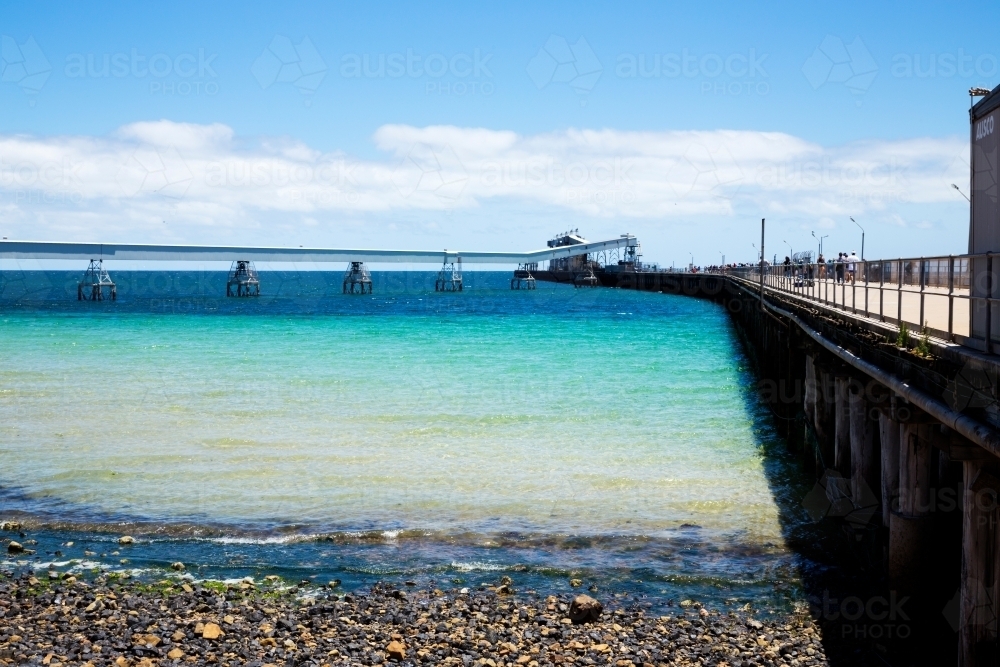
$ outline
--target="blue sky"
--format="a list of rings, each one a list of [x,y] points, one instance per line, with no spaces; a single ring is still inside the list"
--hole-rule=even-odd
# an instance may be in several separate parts
[[[534,248],[555,232],[574,227],[593,239],[631,232],[641,237],[647,260],[666,262],[752,259],[761,217],[768,217],[771,250],[812,248],[812,232],[829,235],[827,249],[859,250],[859,233],[847,216],[865,224],[868,257],[965,252],[969,209],[952,182],[968,193],[968,88],[1000,84],[996,30],[1000,6],[989,3],[773,3],[762,9],[739,3],[487,3],[421,7],[399,3],[174,3],[156,5],[5,4],[0,95],[0,231],[9,238],[397,247]]]

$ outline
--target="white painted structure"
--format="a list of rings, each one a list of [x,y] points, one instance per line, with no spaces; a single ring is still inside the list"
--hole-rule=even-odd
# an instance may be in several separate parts
[[[369,249],[297,248],[238,246],[167,245],[51,242],[0,240],[0,259],[122,260],[145,261],[227,261],[248,260],[258,262],[325,262],[344,263],[354,261],[388,263],[442,263],[460,260],[467,264],[489,263],[506,264],[534,263],[580,255],[625,248],[638,245],[637,237],[624,235],[616,239],[522,252],[467,251],[450,249],[438,250],[391,250]]]

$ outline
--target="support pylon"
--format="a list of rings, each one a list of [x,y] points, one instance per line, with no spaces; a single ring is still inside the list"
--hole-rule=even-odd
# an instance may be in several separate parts
[[[87,269],[78,285],[78,300],[105,301],[105,291],[107,291],[107,299],[116,301],[116,287],[109,274],[103,267],[103,259],[91,259]]]
[[[532,290],[536,289],[536,279],[532,276],[532,271],[537,271],[537,263],[525,263],[519,265],[511,280],[511,290],[518,290],[523,289],[528,290]]]
[[[242,297],[259,296],[260,292],[259,276],[252,261],[246,260],[238,260],[233,262],[227,281],[226,291],[228,297]]]
[[[364,262],[356,261],[352,261],[349,265],[343,281],[343,294],[372,294],[372,282],[370,274]]]
[[[450,262],[448,256],[445,254],[443,265],[435,282],[435,291],[444,292],[463,291],[462,266],[461,257],[456,257],[456,261]]]

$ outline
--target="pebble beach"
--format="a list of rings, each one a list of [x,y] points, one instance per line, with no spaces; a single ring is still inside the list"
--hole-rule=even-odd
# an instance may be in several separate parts
[[[704,665],[742,667],[753,665],[827,665],[819,631],[807,615],[757,620],[749,613],[711,611],[695,601],[683,601],[675,615],[654,616],[589,595],[544,595],[534,591],[514,591],[505,579],[481,589],[423,590],[410,586],[375,585],[368,590],[344,593],[335,586],[291,585],[274,577],[230,583],[168,579],[147,584],[106,574],[86,582],[71,576],[27,570],[0,574],[0,663],[11,665],[148,667],[154,665],[393,665],[544,665]]]

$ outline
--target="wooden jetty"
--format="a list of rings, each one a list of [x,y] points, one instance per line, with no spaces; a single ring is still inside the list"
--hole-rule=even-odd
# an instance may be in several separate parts
[[[831,515],[842,517],[852,540],[873,544],[892,595],[913,600],[910,611],[928,622],[922,631],[933,632],[947,620],[950,605],[958,635],[958,662],[962,667],[997,664],[1000,609],[1000,441],[1000,356],[978,351],[967,337],[970,296],[953,293],[953,299],[965,302],[964,318],[949,339],[914,330],[906,339],[900,338],[900,322],[854,308],[858,298],[825,302],[817,291],[786,278],[782,266],[766,268],[762,287],[758,268],[730,273],[637,273],[622,276],[618,287],[707,298],[725,306],[756,368],[758,393],[774,414],[776,427],[786,438],[790,449],[823,484]],[[833,288],[849,293],[852,286],[837,284]]]

